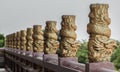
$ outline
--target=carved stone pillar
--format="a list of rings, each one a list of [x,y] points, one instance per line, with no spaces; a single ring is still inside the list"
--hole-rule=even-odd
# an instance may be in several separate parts
[[[43,36],[44,34],[42,30],[42,26],[40,25],[34,25],[33,28],[33,45],[34,57],[38,57],[43,56],[44,46],[44,37]]]
[[[54,21],[47,21],[46,24],[44,38],[45,36],[45,53],[48,54],[56,54],[56,52],[59,46],[59,42],[56,40],[58,39],[57,35],[56,22]]]
[[[13,33],[13,44],[14,52],[16,52],[16,48],[17,40],[17,33]]]
[[[8,46],[10,49],[10,33],[8,36]]]
[[[12,32],[11,37],[11,48],[14,48],[14,34]]]
[[[21,44],[20,40],[21,42],[20,37],[21,36],[20,32],[21,31],[17,32],[17,53],[20,54],[20,42]]]
[[[21,54],[25,55],[26,47],[26,30],[21,30],[21,31],[20,35],[21,34],[20,38],[20,42]]]
[[[8,48],[9,38],[8,40],[8,35],[6,35],[5,40],[5,47]]]
[[[58,64],[58,54],[57,56],[56,52],[59,47],[59,42],[56,40],[58,39],[57,32],[58,32],[56,28],[56,21],[46,21],[46,25],[44,33],[45,42],[44,45],[45,43],[44,47],[45,45],[44,54],[45,52],[44,56],[44,60],[45,62],[49,62],[53,64]],[[45,71],[46,72],[52,72],[52,71],[48,69],[44,69]]]
[[[109,8],[108,4],[91,4],[90,7],[90,15],[89,13],[90,20],[89,24],[87,26],[87,30],[88,34],[90,34],[89,42],[88,42],[89,58],[89,62],[90,62],[87,66],[89,67],[86,69],[90,70],[85,72],[99,72],[95,70],[99,70],[103,68],[109,69],[113,69],[114,66],[109,62],[114,49],[115,43],[115,41],[111,39],[110,40],[111,31],[109,27],[110,22],[110,18],[108,16],[108,6]]]
[[[33,28],[33,53],[34,51],[33,56],[38,59],[43,60],[43,56],[44,52],[43,53],[44,49],[44,35],[43,37],[44,34],[42,30],[42,26],[40,25],[34,25]],[[33,65],[34,69],[38,70],[40,72],[43,70],[42,66],[36,65],[35,64]]]
[[[76,28],[75,21],[75,16],[73,15],[63,15],[62,18],[61,27],[60,34],[61,38],[60,45],[60,56],[59,60],[60,66],[68,67],[74,69],[73,67],[76,67],[76,65],[78,62],[78,60],[76,56],[76,53],[80,45],[76,40],[76,33],[75,33],[77,26]]]
[[[14,50],[16,47],[16,38],[17,34],[15,33],[13,33],[13,43],[14,41],[13,46]]]
[[[26,40],[27,38],[26,48],[27,54],[28,56],[32,56],[33,48],[33,38],[32,37],[33,33],[33,29],[31,28],[27,28],[27,33]]]
[[[60,44],[60,55],[63,57],[75,57],[76,55],[76,53],[79,47],[79,44],[76,40],[76,35],[75,31],[77,27],[76,28],[75,21],[75,16],[73,15],[63,15],[62,18],[61,27],[62,25],[60,32],[61,39]]]
[[[89,54],[89,61],[92,62],[101,62],[110,61],[111,56],[113,52],[115,44],[115,41],[110,39],[111,31],[108,25],[110,24],[110,18],[108,16],[108,4],[92,4],[90,7],[91,11],[89,15],[90,19],[90,22],[87,26],[87,31],[89,35],[90,33],[89,44],[88,42]]]

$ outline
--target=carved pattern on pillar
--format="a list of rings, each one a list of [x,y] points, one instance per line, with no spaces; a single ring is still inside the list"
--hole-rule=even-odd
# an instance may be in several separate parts
[[[8,35],[6,35],[5,40],[5,47],[8,47],[9,42]]]
[[[63,15],[62,18],[61,27],[62,25],[60,32],[61,39],[60,44],[60,55],[63,57],[75,57],[76,55],[76,53],[78,49],[80,44],[76,41],[76,35],[75,31],[77,27],[76,28],[75,21],[75,16],[73,15]]]
[[[14,48],[14,34],[11,34],[11,48]]]
[[[46,24],[44,38],[45,36],[45,50],[44,50],[46,54],[55,54],[59,46],[59,42],[56,40],[58,39],[57,35],[56,22],[57,21],[47,21]]]
[[[42,26],[40,25],[34,25],[33,28],[33,51],[36,52],[43,52],[44,48],[44,37],[43,36],[44,34],[42,30]]]
[[[13,48],[16,49],[16,44],[17,42],[16,41],[17,33],[13,33]]]
[[[20,34],[21,34],[20,39],[21,43],[20,41],[20,46],[21,50],[26,51],[26,30],[21,30]]]
[[[17,49],[21,50],[20,49],[20,42],[21,44],[20,40],[21,42],[20,37],[21,36],[20,32],[17,32]]]
[[[110,23],[110,18],[108,16],[108,6],[109,8],[108,4],[92,4],[90,7],[91,12],[90,12],[89,16],[90,18],[90,22],[87,26],[87,31],[89,35],[90,33],[89,44],[88,42],[89,54],[89,62],[101,62],[110,61],[110,58],[113,52],[115,44],[115,41],[111,39],[110,40],[111,31],[109,27],[108,26]]]
[[[11,34],[9,34],[8,41],[9,39],[9,43],[8,47],[11,48]]]
[[[27,33],[26,40],[27,38],[26,49],[28,51],[33,51],[33,38],[32,37],[33,33],[33,29],[31,28],[27,28]]]

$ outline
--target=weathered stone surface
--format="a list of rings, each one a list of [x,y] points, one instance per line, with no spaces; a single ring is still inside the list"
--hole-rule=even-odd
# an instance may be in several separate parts
[[[47,54],[55,54],[59,46],[59,42],[56,40],[58,39],[56,26],[56,22],[54,21],[47,21],[46,24],[44,38],[45,36],[45,46],[44,44],[45,48],[44,52]]]
[[[113,71],[114,69],[114,65],[112,63],[108,62],[101,62],[97,63],[90,63],[86,64],[86,72],[115,72]]]
[[[26,47],[26,30],[21,30],[21,37],[20,38],[21,42],[20,42],[21,54],[25,55]]]
[[[26,40],[27,38],[26,49],[28,51],[33,51],[33,45],[32,47],[33,42],[33,38],[32,37],[33,33],[33,29],[31,28],[27,28],[27,33]]]
[[[20,34],[21,36],[20,32],[17,32],[17,49],[20,50],[20,40],[21,42],[20,38]]]
[[[44,48],[44,37],[43,36],[44,34],[42,30],[42,26],[40,25],[34,25],[33,28],[33,51],[36,52],[43,52]]]
[[[91,11],[89,15],[90,19],[90,22],[87,26],[87,31],[89,35],[90,33],[89,44],[88,42],[89,56],[89,62],[103,62],[110,61],[111,56],[113,52],[115,44],[115,41],[111,39],[110,40],[111,31],[108,25],[110,24],[110,18],[108,16],[108,4],[91,4],[90,9]]]
[[[76,53],[79,47],[79,44],[76,40],[76,35],[75,31],[76,29],[75,20],[75,16],[73,15],[63,15],[62,18],[61,27],[62,25],[60,32],[61,39],[60,44],[60,53],[61,57],[75,57],[76,55]]]
[[[58,65],[58,55],[56,54],[44,54],[44,58],[43,56],[44,60],[44,62],[46,62]]]

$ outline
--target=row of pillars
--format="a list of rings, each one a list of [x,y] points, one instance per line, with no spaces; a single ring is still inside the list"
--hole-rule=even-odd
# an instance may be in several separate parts
[[[63,15],[62,18],[61,26],[60,35],[58,34],[58,30],[56,28],[56,21],[48,21],[46,22],[46,26],[44,31],[42,30],[42,26],[40,25],[34,25],[33,28],[27,28],[27,30],[22,30],[20,31],[6,36],[6,47],[15,49],[20,50],[21,50],[22,55],[23,54],[25,54],[25,50],[26,51],[30,53],[34,53],[32,52],[36,53],[43,52],[46,54],[56,54],[57,50],[61,51],[60,52],[60,56],[63,57],[75,57],[76,55],[77,49],[78,49],[80,45],[76,40],[76,35],[75,31],[76,29],[75,20],[75,16],[73,15]],[[58,37],[59,35],[60,37],[60,41],[58,41]]]
[[[75,16],[73,15],[63,15],[62,18],[61,26],[61,30],[59,32],[56,28],[56,21],[46,21],[46,26],[44,31],[42,30],[42,26],[40,25],[34,25],[33,28],[27,28],[27,30],[22,30],[12,34],[7,35],[6,38],[6,47],[16,49],[17,52],[18,50],[18,53],[25,55],[25,54],[30,56],[34,56],[37,58],[39,58],[40,54],[38,53],[49,54],[56,54],[57,50],[59,50],[59,56],[62,57],[75,57],[77,51],[80,46],[80,43],[76,41],[76,34],[75,32],[77,28],[75,24]],[[89,37],[88,47],[89,53],[89,61],[90,63],[109,62],[114,49],[115,44],[116,44],[114,40],[110,39],[111,31],[109,27],[110,21],[110,19],[108,15],[108,4],[91,4],[90,6],[90,10],[89,19],[90,17],[89,23],[87,26],[87,31],[90,36]],[[59,36],[59,40],[58,42],[58,38]]]

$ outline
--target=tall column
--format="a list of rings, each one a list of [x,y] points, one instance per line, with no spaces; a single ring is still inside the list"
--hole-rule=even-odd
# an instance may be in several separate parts
[[[14,44],[14,33],[12,33],[11,36],[11,47],[13,50]]]
[[[61,57],[75,57],[76,55],[76,53],[79,47],[79,44],[76,40],[76,35],[75,31],[77,27],[76,28],[75,21],[75,16],[73,15],[63,15],[62,18],[61,27],[60,34],[61,38],[60,45],[60,53]]]
[[[44,33],[44,39],[45,37],[44,49],[45,47],[44,51],[45,55],[44,53],[44,62],[49,62],[53,64],[58,64],[58,54],[57,56],[56,51],[57,51],[59,47],[59,42],[57,41],[58,39],[57,31],[58,32],[56,28],[56,21],[46,21],[46,25]],[[48,69],[44,69],[45,71],[46,72],[54,72]]]
[[[20,42],[21,44],[20,40],[21,42],[20,37],[21,35],[19,30],[17,33],[17,53],[20,54]]]
[[[26,47],[26,30],[21,30],[21,31],[20,35],[21,34],[20,39],[21,43],[20,41],[21,54],[25,55]]]
[[[43,56],[44,46],[44,37],[43,36],[44,34],[42,30],[42,26],[40,25],[34,25],[33,28],[33,45],[34,57],[39,58],[41,58]]]
[[[44,52],[43,53],[44,49],[44,34],[42,30],[42,26],[40,25],[34,25],[33,28],[33,56],[38,59],[43,60],[43,56]],[[40,66],[35,64],[33,65],[34,69],[38,70],[40,72],[43,70],[42,66]]]
[[[56,25],[56,21],[47,21],[46,24],[44,38],[45,36],[45,52],[44,50],[45,54],[56,54],[56,52],[59,46],[59,42],[56,40],[58,39]]]
[[[88,21],[90,21],[88,25],[87,26],[87,30],[88,34],[90,34],[88,45],[89,55],[89,63],[90,61],[89,68],[91,70],[86,72],[98,72],[93,70],[95,69],[99,68],[98,69],[105,67],[103,68],[107,68],[112,69],[113,66],[110,66],[113,64],[109,63],[107,62],[109,62],[114,49],[115,43],[115,41],[111,39],[110,40],[111,30],[109,27],[110,22],[110,18],[108,16],[108,6],[109,8],[108,4],[91,4],[90,7],[90,12],[89,16],[90,20]],[[98,66],[96,66],[96,62],[97,64]],[[94,68],[92,71],[92,67]],[[99,66],[100,64],[102,66]]]
[[[17,42],[16,41],[17,33],[13,33],[13,44],[14,52],[16,52],[16,44]]]
[[[61,41],[60,39],[60,50],[59,65],[61,66],[68,67],[72,69],[76,69],[74,68],[79,66],[75,64],[78,64],[78,60],[76,56],[76,53],[80,45],[76,40],[76,36],[77,36],[75,32],[77,28],[75,24],[75,16],[73,15],[63,15],[62,18],[61,26],[60,35],[61,39],[60,37]]]
[[[33,29],[31,28],[27,28],[27,33],[26,40],[27,38],[26,48],[27,54],[28,56],[32,56],[33,48],[33,38],[32,37],[33,33]]]
[[[8,36],[9,35],[6,35],[5,40],[5,47],[8,48],[9,41]]]

